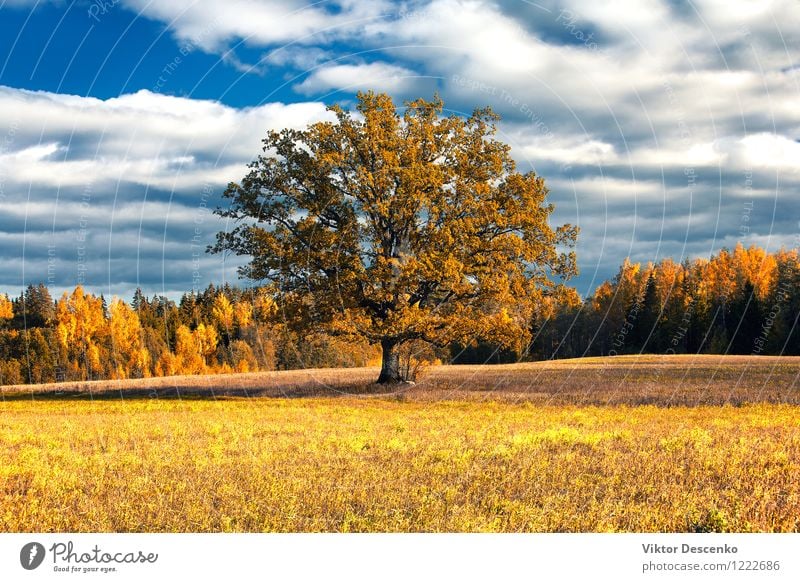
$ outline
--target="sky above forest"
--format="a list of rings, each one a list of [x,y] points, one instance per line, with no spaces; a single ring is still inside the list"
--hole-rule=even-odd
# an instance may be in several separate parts
[[[710,256],[724,247],[759,245],[770,250],[798,246],[800,222],[800,2],[794,0],[459,1],[403,2],[352,0],[306,3],[289,0],[92,0],[0,0],[0,291],[16,296],[25,285],[44,282],[57,294],[80,283],[93,292],[130,298],[135,288],[173,297],[211,283],[236,282],[240,259],[204,253],[218,231],[231,226],[212,214],[228,181],[241,179],[268,129],[299,128],[330,117],[326,104],[351,107],[359,90],[387,91],[398,102],[440,93],[447,112],[462,115],[489,104],[502,117],[497,137],[510,144],[519,169],[544,175],[554,207],[553,224],[572,223],[582,228],[576,250],[582,274],[572,281],[583,296],[614,275],[625,256],[640,262]]]

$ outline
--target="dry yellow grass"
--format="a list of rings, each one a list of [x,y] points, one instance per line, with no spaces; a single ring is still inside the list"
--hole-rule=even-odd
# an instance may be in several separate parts
[[[45,400],[12,399],[0,404],[0,531],[115,531],[136,532],[277,531],[800,531],[800,416],[796,405],[767,403],[732,406],[595,406],[488,400],[485,391],[478,400],[432,398],[423,390],[418,398],[397,396],[221,399]]]

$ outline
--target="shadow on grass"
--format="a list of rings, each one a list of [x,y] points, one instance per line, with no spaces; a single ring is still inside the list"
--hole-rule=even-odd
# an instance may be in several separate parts
[[[331,398],[355,396],[394,396],[402,399],[411,386],[401,385],[384,385],[373,383],[354,383],[343,385],[323,385],[319,384],[261,388],[257,387],[184,387],[186,386],[85,390],[60,390],[56,389],[0,392],[0,401],[61,401],[122,400],[126,401],[166,399],[187,400],[214,400],[260,398]]]

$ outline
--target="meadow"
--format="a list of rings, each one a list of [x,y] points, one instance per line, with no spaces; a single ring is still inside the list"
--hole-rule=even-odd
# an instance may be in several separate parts
[[[122,531],[126,532],[295,531],[426,531],[558,532],[569,531],[800,531],[800,419],[799,358],[699,356],[650,356],[575,360],[487,367],[432,367],[418,385],[380,394],[370,382],[374,369],[304,371],[33,386],[5,387],[0,394],[0,531]]]

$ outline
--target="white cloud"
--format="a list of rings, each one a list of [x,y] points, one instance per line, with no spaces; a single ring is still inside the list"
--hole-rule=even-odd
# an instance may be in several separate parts
[[[0,126],[15,126],[14,140],[0,158],[0,168],[7,182],[53,186],[73,186],[88,182],[126,182],[170,190],[199,188],[205,183],[222,185],[244,173],[244,165],[260,151],[260,142],[267,130],[288,127],[301,128],[315,121],[332,118],[322,103],[270,104],[237,110],[216,102],[161,95],[146,90],[106,100],[48,93],[0,88]]]
[[[605,31],[609,31],[621,36],[642,36],[660,28],[668,21],[669,14],[666,5],[660,0],[610,0],[602,3],[577,0],[566,0],[558,18],[560,23],[573,22],[579,29],[582,23],[590,23]]]
[[[519,22],[502,14],[490,4],[471,0],[435,0],[406,17],[375,22],[366,28],[367,34],[383,41],[388,45],[396,44],[405,47],[402,52],[439,69],[452,73],[471,71],[477,75],[481,71],[490,79],[495,72],[500,75],[531,73],[544,70],[554,57],[555,51],[548,45],[526,31]]]
[[[305,71],[315,67],[322,63],[331,60],[334,56],[332,52],[324,50],[318,47],[310,47],[287,45],[278,48],[266,55],[262,60],[264,63],[277,66],[290,66]]]
[[[694,0],[693,4],[702,15],[704,19],[717,27],[729,26],[741,29],[748,27],[756,26],[782,16],[790,14],[793,2],[784,0]]]
[[[270,0],[266,1],[248,0],[175,0],[168,2],[154,2],[150,0],[123,0],[125,5],[148,17],[167,23],[179,39],[190,42],[208,51],[219,51],[224,49],[228,43],[242,41],[254,46],[262,46],[295,42],[303,44],[322,42],[331,37],[340,37],[354,34],[367,22],[377,17],[386,6],[384,2],[378,1],[372,2],[342,1],[330,3],[309,3],[296,0]]]
[[[757,133],[734,141],[725,140],[715,144],[715,149],[723,155],[730,156],[737,162],[740,167],[777,169],[785,172],[800,173],[800,143],[780,135],[764,133]]]
[[[558,139],[546,137],[535,138],[532,142],[518,148],[518,157],[530,159],[533,163],[548,161],[571,166],[575,164],[601,166],[615,163],[620,163],[620,159],[612,144],[606,143],[592,139]]]
[[[296,91],[305,94],[314,94],[331,90],[341,90],[352,92],[371,89],[392,93],[401,93],[413,86],[414,80],[417,76],[413,71],[399,66],[376,62],[367,64],[353,65],[340,65],[324,66],[313,71],[308,78],[294,87]]]

